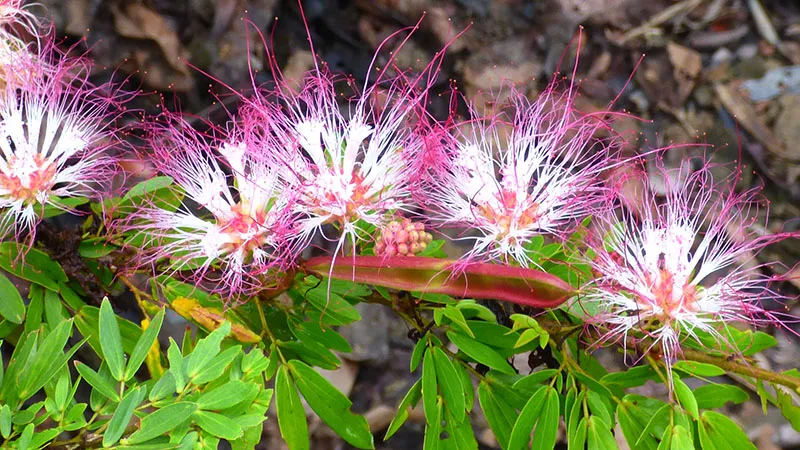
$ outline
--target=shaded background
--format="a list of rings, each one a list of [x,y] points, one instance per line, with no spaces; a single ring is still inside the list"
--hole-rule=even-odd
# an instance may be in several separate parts
[[[450,46],[433,92],[431,110],[438,118],[447,114],[449,89],[456,86],[466,98],[480,105],[490,98],[485,93],[511,83],[533,96],[545,85],[581,24],[584,28],[578,75],[580,86],[579,108],[586,110],[603,108],[624,89],[616,108],[648,120],[619,119],[615,127],[630,138],[626,152],[672,143],[699,142],[715,146],[714,160],[722,163],[740,160],[745,167],[740,188],[763,186],[770,205],[767,226],[758,230],[764,233],[798,228],[800,184],[800,1],[720,0],[548,0],[542,1],[422,0],[308,0],[303,5],[316,52],[334,70],[362,80],[377,46],[391,33],[414,24],[424,15],[420,28],[396,57],[398,67],[421,70],[455,33],[470,28]],[[227,112],[212,93],[219,93],[227,104],[225,84],[244,94],[251,89],[250,66],[258,83],[271,81],[263,43],[254,29],[246,30],[245,17],[268,37],[278,65],[287,78],[299,78],[313,63],[298,4],[289,0],[39,0],[35,12],[52,18],[65,46],[77,44],[77,51],[86,51],[97,63],[95,77],[103,81],[113,73],[130,76],[145,92],[131,106],[156,115],[162,102],[220,124],[228,118]],[[365,413],[374,429],[385,429],[398,401],[418,376],[407,374],[411,343],[404,326],[378,305],[360,305],[365,320],[342,331],[355,348],[342,369],[326,375],[345,392],[349,392],[358,412]],[[800,448],[800,437],[775,410],[763,417],[755,401],[728,409],[761,449]],[[766,352],[760,363],[777,371],[795,367],[800,356],[796,336],[778,336],[779,346]],[[418,410],[396,437],[378,447],[385,449],[421,449],[424,417]],[[797,239],[763,251],[756,261],[779,260],[786,266],[772,269],[782,273],[795,267],[800,251]],[[312,420],[313,449],[347,447],[317,420]],[[268,420],[262,448],[282,449],[275,419]],[[497,448],[482,416],[473,421],[480,442],[487,448]],[[675,167],[686,155],[708,153],[708,149],[688,148],[672,150],[666,164]],[[792,296],[799,292],[800,269],[795,279],[781,288]],[[715,169],[720,178],[737,167],[730,163]],[[611,366],[621,364],[612,353],[599,355]],[[625,85],[643,53],[647,53],[630,84]],[[644,395],[663,394],[646,385]],[[379,67],[389,59],[388,53],[378,57]],[[527,369],[528,361],[518,357],[518,365]],[[800,315],[796,300],[788,306]],[[566,60],[575,59],[574,46]]]

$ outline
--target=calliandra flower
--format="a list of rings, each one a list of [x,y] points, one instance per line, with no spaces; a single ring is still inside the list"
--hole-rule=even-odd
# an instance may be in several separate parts
[[[89,70],[81,60],[60,60],[40,76],[25,78],[22,83],[8,83],[0,89],[0,237],[13,231],[17,236],[28,231],[32,239],[35,226],[48,208],[64,211],[72,211],[69,205],[75,205],[96,194],[97,188],[112,175],[117,161],[108,152],[111,147],[117,144],[119,131],[114,122],[121,112],[120,105],[126,99],[110,85],[94,86],[87,81]]]
[[[499,116],[491,119],[473,118],[459,125],[456,132],[428,152],[440,155],[426,188],[419,190],[419,203],[431,213],[431,220],[440,225],[472,230],[479,235],[463,237],[475,242],[464,259],[479,257],[527,266],[531,263],[525,247],[532,237],[544,234],[561,236],[580,219],[595,212],[608,197],[599,174],[609,166],[615,146],[596,140],[594,135],[603,123],[577,113],[573,108],[572,91],[558,96],[551,87],[532,103],[521,94],[512,91],[510,105],[514,111],[512,120],[505,122],[501,120],[507,109]]]
[[[337,244],[341,247],[348,237],[354,242],[364,223],[379,227],[390,218],[391,213],[408,207],[410,198],[408,187],[410,175],[403,158],[406,152],[415,152],[419,143],[409,124],[416,101],[413,93],[399,82],[391,82],[383,91],[372,85],[350,102],[348,112],[344,114],[338,102],[333,77],[321,72],[309,72],[296,95],[287,87],[277,92],[280,109],[266,104],[257,106],[252,117],[261,124],[268,124],[267,140],[261,143],[265,153],[282,168],[281,176],[298,195],[294,207],[304,218],[301,222],[303,236],[308,238],[327,224],[336,224],[341,234]]]
[[[30,63],[36,60],[38,55],[49,51],[44,50],[32,51],[29,45],[18,36],[18,31],[23,30],[39,41],[39,30],[40,26],[35,15],[25,9],[22,0],[0,0],[0,86],[6,83],[7,79],[11,81],[16,81],[25,75],[27,70],[33,69],[40,73],[42,69]],[[46,40],[44,46],[52,45],[52,41]],[[39,65],[43,65],[45,61],[39,61]],[[44,45],[40,41],[38,45]]]
[[[609,212],[596,216],[593,222],[598,228],[598,239],[591,245],[597,256],[590,262],[597,278],[585,287],[577,301],[587,314],[586,321],[606,329],[601,342],[638,337],[645,336],[653,347],[658,346],[668,367],[679,357],[682,343],[687,339],[698,339],[699,330],[708,333],[725,346],[736,346],[726,341],[724,328],[733,323],[756,325],[785,324],[788,317],[765,309],[761,304],[773,300],[780,301],[786,298],[771,287],[780,277],[763,273],[765,266],[753,262],[756,253],[769,244],[791,237],[791,233],[761,235],[751,227],[757,220],[757,190],[735,193],[732,182],[715,185],[709,164],[693,173],[687,160],[679,169],[661,169],[668,186],[665,200],[660,204],[653,193],[649,199],[650,205],[638,213],[630,212],[622,215]]]
[[[235,294],[252,292],[276,280],[272,277],[292,266],[296,249],[291,247],[292,231],[291,193],[282,182],[274,169],[262,161],[252,158],[245,137],[235,130],[220,141],[214,141],[201,135],[184,122],[177,124],[171,123],[155,132],[152,147],[159,170],[172,178],[188,199],[200,206],[196,207],[186,201],[176,210],[164,209],[155,205],[145,207],[135,213],[129,228],[145,239],[143,262],[150,264],[167,261],[168,271],[189,271],[196,279],[217,283],[220,290]]]

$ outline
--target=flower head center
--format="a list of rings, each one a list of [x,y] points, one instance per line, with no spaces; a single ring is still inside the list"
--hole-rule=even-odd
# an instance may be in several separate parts
[[[526,206],[524,203],[518,201],[516,192],[507,190],[503,190],[494,196],[493,202],[487,202],[479,206],[479,212],[488,220],[493,223],[499,228],[498,239],[504,239],[514,232],[515,230],[528,228],[537,221],[540,215],[538,210],[540,205],[536,202]]]
[[[258,213],[254,215],[243,213],[244,205],[238,204],[231,208],[233,216],[224,221],[219,224],[219,228],[221,232],[227,235],[226,250],[231,251],[238,249],[242,250],[246,252],[250,252],[263,245],[267,242],[267,228],[262,225],[266,219],[264,213]]]
[[[13,198],[29,204],[37,200],[38,195],[51,189],[56,171],[56,166],[40,154],[30,156],[22,154],[22,156],[14,155],[7,160],[8,170],[4,173],[0,173],[0,186]]]

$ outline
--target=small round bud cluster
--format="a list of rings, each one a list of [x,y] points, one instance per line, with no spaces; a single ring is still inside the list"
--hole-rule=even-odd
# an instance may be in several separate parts
[[[425,231],[425,225],[419,222],[415,223],[408,219],[403,219],[402,222],[396,220],[392,221],[384,228],[376,239],[376,243],[374,249],[376,255],[383,256],[413,256],[425,250],[427,246],[433,239],[432,234]]]

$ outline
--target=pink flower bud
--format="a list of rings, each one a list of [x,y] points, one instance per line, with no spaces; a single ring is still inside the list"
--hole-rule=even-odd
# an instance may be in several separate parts
[[[419,242],[413,242],[410,246],[410,250],[412,254],[416,254],[420,252],[422,250]]]
[[[401,255],[408,255],[409,251],[409,247],[406,243],[402,243],[397,245],[397,253]]]
[[[419,232],[415,231],[408,232],[410,240],[412,243],[420,241],[419,240],[420,236]]]
[[[396,242],[401,243],[407,242],[409,237],[409,233],[405,230],[401,230],[397,232],[396,237]]]

